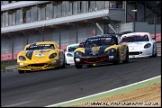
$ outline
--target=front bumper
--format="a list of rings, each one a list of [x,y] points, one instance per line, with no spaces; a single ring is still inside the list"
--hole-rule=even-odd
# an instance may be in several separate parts
[[[74,57],[67,57],[66,55],[66,63],[69,64],[74,64]]]
[[[129,51],[129,58],[137,58],[148,57],[152,55],[152,50],[148,49],[149,50],[141,50],[137,51],[139,50],[133,51]]]
[[[75,64],[80,65],[89,65],[100,64],[111,63],[117,60],[117,57],[113,55],[101,55],[97,56],[91,56],[77,57],[74,58]]]
[[[40,63],[33,63],[21,62],[17,63],[18,65],[18,70],[29,71],[38,71],[42,70],[53,69],[57,67],[59,67],[60,62],[61,61],[57,60],[50,61],[52,60],[46,62]]]

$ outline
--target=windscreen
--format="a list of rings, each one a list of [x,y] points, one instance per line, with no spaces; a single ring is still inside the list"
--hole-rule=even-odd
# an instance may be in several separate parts
[[[86,41],[85,46],[86,47],[90,47],[99,46],[108,45],[112,45],[117,44],[117,40],[115,38],[111,37],[98,37],[96,38],[90,38]]]
[[[77,45],[75,46],[69,46],[68,48],[68,52],[72,52],[76,49],[80,47]]]
[[[149,41],[148,36],[149,35],[140,36],[142,35],[133,35],[131,36],[126,36],[122,38],[122,42],[138,42],[145,41]]]
[[[28,50],[35,50],[48,49],[54,49],[54,45],[52,44],[41,44],[35,45],[37,44],[32,44],[27,48],[25,49]]]

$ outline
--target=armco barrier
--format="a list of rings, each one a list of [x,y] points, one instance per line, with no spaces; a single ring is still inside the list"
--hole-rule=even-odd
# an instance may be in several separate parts
[[[7,53],[9,54],[1,54],[1,61],[7,61],[12,60],[12,53]]]
[[[61,46],[57,48],[61,49],[66,50],[66,47],[68,46]]]
[[[9,53],[5,54],[1,54],[1,61],[8,61],[12,60],[12,53]],[[19,52],[15,52],[13,58],[15,61],[17,58],[17,56]]]

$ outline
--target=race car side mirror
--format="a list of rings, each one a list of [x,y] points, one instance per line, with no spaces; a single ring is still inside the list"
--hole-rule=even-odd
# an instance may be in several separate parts
[[[81,42],[79,45],[79,47],[84,47],[84,43],[86,42]]]
[[[79,44],[79,47],[83,47],[83,44]]]
[[[151,38],[154,40],[155,40],[155,37]]]

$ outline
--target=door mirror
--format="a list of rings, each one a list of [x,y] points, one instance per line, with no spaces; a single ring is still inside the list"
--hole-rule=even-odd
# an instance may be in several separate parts
[[[155,40],[157,38],[154,37],[151,39]]]
[[[79,47],[83,47],[84,45],[83,44],[79,44]]]
[[[79,45],[79,47],[84,47],[84,42],[81,42]]]

